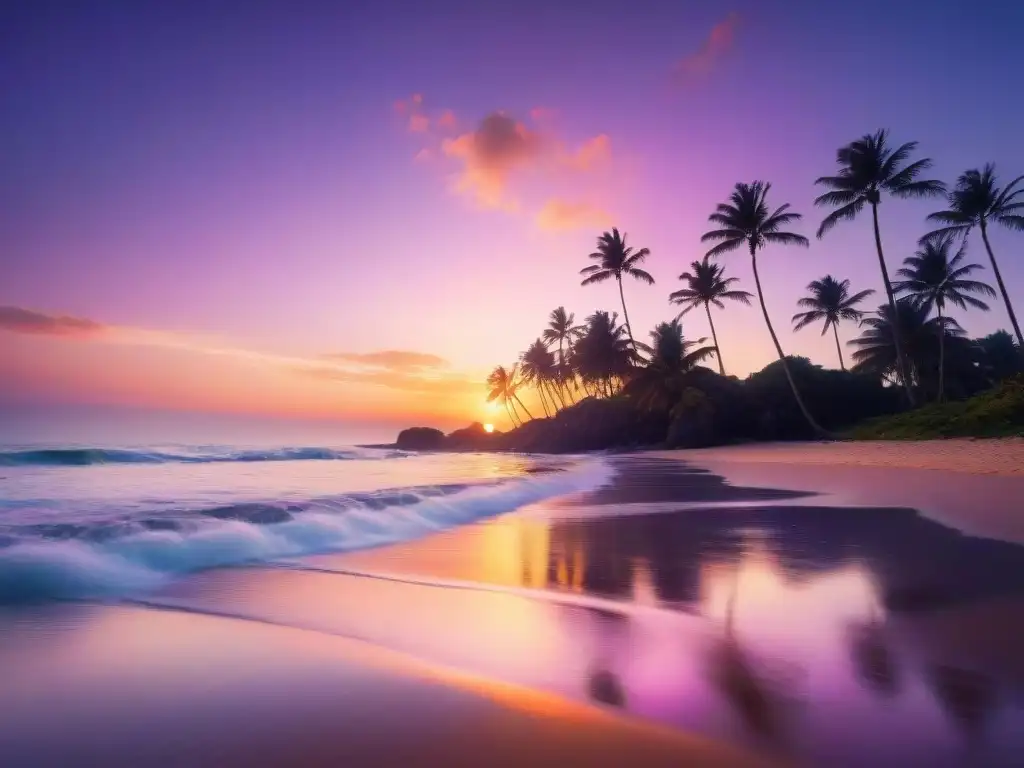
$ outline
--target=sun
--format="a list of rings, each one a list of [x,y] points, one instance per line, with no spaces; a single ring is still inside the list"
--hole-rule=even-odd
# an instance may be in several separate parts
[[[495,430],[494,424],[490,423],[486,423],[488,424],[484,424],[484,429],[487,433],[491,433]]]

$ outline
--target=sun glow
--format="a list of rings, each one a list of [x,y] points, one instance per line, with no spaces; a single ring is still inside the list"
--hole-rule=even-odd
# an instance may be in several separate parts
[[[495,430],[494,424],[488,423],[484,425],[484,429],[487,433],[491,433]]]

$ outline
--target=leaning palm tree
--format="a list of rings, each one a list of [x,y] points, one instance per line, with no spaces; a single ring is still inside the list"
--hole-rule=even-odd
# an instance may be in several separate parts
[[[995,297],[996,293],[988,284],[967,278],[973,273],[983,268],[977,263],[963,263],[967,256],[965,242],[951,258],[950,254],[954,235],[948,234],[925,242],[920,251],[904,260],[905,266],[896,272],[903,280],[894,286],[896,291],[905,293],[918,305],[930,312],[934,307],[938,316],[940,329],[947,301],[960,309],[971,307],[985,311],[989,310],[989,305],[969,294],[978,294]],[[945,333],[939,333],[938,385],[937,400],[944,399]]]
[[[519,376],[516,364],[509,369],[502,366],[497,366],[488,377],[487,382],[489,388],[488,403],[497,400],[501,400],[505,406],[511,422],[515,425],[516,419],[512,416],[518,416],[515,406],[517,402],[530,418],[533,418],[529,411],[519,398],[517,392],[519,385]],[[522,425],[522,419],[518,418],[519,422]]]
[[[546,387],[552,387],[557,377],[557,367],[553,353],[549,351],[542,340],[538,337],[521,356],[521,368],[522,380],[526,383],[533,384],[537,390],[545,416],[549,415],[548,399],[551,403],[552,411],[557,412],[557,404],[551,390]]]
[[[564,387],[569,378],[569,370],[568,359],[574,344],[584,334],[584,327],[575,325],[575,317],[573,313],[567,313],[564,307],[558,307],[549,314],[549,326],[542,332],[542,338],[547,346],[558,343],[558,356],[557,361],[560,386]],[[565,394],[569,394],[567,387]]]
[[[924,236],[922,242],[949,235],[959,235],[966,239],[973,227],[977,226],[980,230],[1001,295],[1019,344],[1024,348],[1024,339],[988,238],[987,227],[989,221],[994,221],[1008,228],[1018,231],[1024,231],[1024,200],[1016,199],[1024,193],[1024,187],[1019,186],[1024,180],[1024,176],[1019,176],[1003,188],[997,187],[994,164],[988,163],[983,170],[974,169],[968,170],[959,177],[954,188],[947,196],[949,209],[929,215],[927,219],[947,225]]]
[[[780,229],[784,226],[800,219],[800,214],[789,211],[789,204],[785,204],[771,212],[765,200],[771,187],[770,183],[756,181],[750,184],[737,183],[729,198],[729,202],[717,205],[717,211],[709,216],[709,220],[721,227],[705,233],[701,238],[702,242],[720,241],[706,253],[708,258],[746,246],[749,250],[757,294],[765,322],[786,376],[800,410],[814,431],[821,435],[826,434],[811,415],[802,398],[771,322],[765,303],[757,267],[757,251],[768,243],[808,246],[807,238]]]
[[[854,219],[867,203],[871,205],[877,254],[888,301],[894,312],[896,303],[883,252],[878,220],[878,208],[883,190],[898,198],[939,196],[946,190],[941,181],[919,179],[920,174],[931,166],[932,161],[926,158],[904,165],[917,146],[917,142],[908,142],[894,149],[887,144],[888,132],[880,129],[874,134],[867,134],[837,151],[838,175],[819,177],[815,183],[831,189],[814,200],[816,205],[838,207],[822,221],[817,233],[819,239],[840,221]],[[909,383],[910,377],[905,375],[906,362],[900,341],[897,337],[895,343],[901,376],[910,405],[915,405],[914,393]]]
[[[622,277],[627,275],[652,285],[656,282],[650,274],[638,267],[651,254],[647,247],[635,251],[626,245],[626,234],[614,229],[610,232],[604,232],[598,239],[597,250],[588,257],[599,262],[580,270],[580,274],[587,275],[580,285],[587,285],[604,281],[614,277],[618,284],[627,334],[635,350],[636,344],[632,334],[623,292]]]
[[[725,372],[715,328],[709,308],[711,304],[724,310],[723,300],[733,300],[749,305],[752,294],[741,290],[735,290],[731,286],[739,281],[737,277],[723,278],[724,265],[705,259],[691,263],[692,272],[684,272],[678,278],[688,286],[670,294],[670,302],[685,307],[676,318],[680,318],[691,310],[701,305],[705,308],[718,361],[720,374],[724,376]]]
[[[824,320],[822,336],[832,327],[841,369],[846,370],[838,335],[837,327],[840,320],[848,320],[860,322],[864,313],[855,306],[875,291],[868,289],[850,296],[850,281],[846,279],[839,281],[829,274],[819,280],[815,280],[808,284],[809,295],[798,300],[798,306],[805,308],[804,312],[793,315],[794,330],[799,330],[814,322]]]

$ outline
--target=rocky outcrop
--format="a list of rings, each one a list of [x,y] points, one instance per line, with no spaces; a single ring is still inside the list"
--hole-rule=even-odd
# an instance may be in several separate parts
[[[396,449],[413,451],[432,450],[442,450],[446,435],[440,430],[428,427],[411,427],[400,432],[395,443]]]

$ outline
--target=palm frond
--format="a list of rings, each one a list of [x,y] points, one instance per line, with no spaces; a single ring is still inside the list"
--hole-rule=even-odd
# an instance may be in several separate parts
[[[581,281],[581,286],[589,285],[605,281],[612,278],[614,276],[612,272],[608,271],[600,271]]]
[[[643,270],[635,268],[627,268],[623,271],[634,278],[651,285],[655,284],[654,278],[647,272]]]
[[[841,221],[855,219],[866,203],[866,199],[859,198],[853,202],[843,206],[835,210],[824,218],[816,233],[819,239]]]
[[[891,194],[897,197],[904,198],[924,198],[942,195],[945,191],[945,186],[943,182],[935,180],[923,180],[908,183],[890,189]]]

